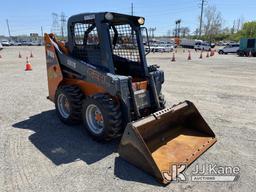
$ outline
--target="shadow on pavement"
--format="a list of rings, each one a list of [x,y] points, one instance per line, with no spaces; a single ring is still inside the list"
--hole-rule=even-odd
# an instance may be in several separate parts
[[[156,186],[160,186],[163,187],[163,185],[162,185],[156,181],[156,179],[139,169],[132,165],[126,161],[119,157],[116,157],[115,159],[115,163],[114,172],[115,176],[123,180],[132,181],[148,184]]]
[[[100,143],[95,141],[88,135],[83,132],[81,125],[75,126],[68,126],[62,123],[57,117],[55,110],[49,110],[36,115],[32,116],[28,119],[20,122],[13,125],[13,127],[23,129],[27,129],[35,132],[29,136],[29,140],[47,157],[56,165],[67,164],[78,160],[82,160],[88,164],[94,163],[104,158],[113,153],[116,153],[120,140],[115,140],[110,142],[104,143]],[[159,185],[154,178],[148,175],[142,171],[118,157],[115,160],[115,166],[114,171],[116,176],[122,180],[133,181],[155,185]]]
[[[23,129],[27,129],[31,130],[35,132],[29,138],[30,141],[47,157],[56,165],[65,164],[78,160],[82,160],[89,164],[95,163],[100,160],[116,151],[118,145],[118,141],[114,141],[107,143],[100,143],[93,140],[89,135],[85,134],[82,130],[81,125],[73,126],[68,126],[62,123],[57,117],[55,110],[50,110],[30,117],[30,118],[21,122],[14,124],[13,127]]]

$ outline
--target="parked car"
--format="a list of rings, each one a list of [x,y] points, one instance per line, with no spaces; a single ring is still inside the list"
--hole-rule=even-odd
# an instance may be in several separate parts
[[[156,52],[172,52],[174,49],[174,45],[168,44],[162,45],[164,44],[160,45],[156,48]]]
[[[10,44],[8,40],[2,40],[1,44],[4,46],[10,46]]]
[[[230,44],[228,45],[223,48],[219,49],[218,53],[221,54],[238,53],[237,52],[239,49],[239,44]]]
[[[42,44],[38,41],[30,41],[32,42],[28,42],[28,46],[38,46]]]
[[[28,46],[29,44],[29,42],[25,41],[21,41],[21,45],[24,46]]]
[[[181,38],[180,46],[183,48],[187,48],[194,49],[196,43],[199,42],[203,42],[199,40],[189,39],[183,38],[182,40]]]
[[[210,43],[211,48],[213,48],[217,45],[215,43]]]
[[[155,44],[150,46],[151,52],[172,52],[174,49],[174,45],[166,44]]]
[[[196,51],[199,50],[206,51],[210,51],[212,47],[211,44],[210,44],[206,42],[196,42],[194,48]]]
[[[2,44],[0,42],[0,50],[4,49],[3,48]]]
[[[157,52],[158,48],[158,45],[156,44],[151,44],[150,47],[150,52]]]
[[[144,45],[144,48],[147,53],[150,52],[150,49],[148,45]]]
[[[21,46],[22,44],[20,42],[12,41],[10,43],[11,46]]]

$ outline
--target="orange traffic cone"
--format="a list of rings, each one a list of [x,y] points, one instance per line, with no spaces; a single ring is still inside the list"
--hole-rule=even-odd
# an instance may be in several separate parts
[[[28,57],[26,57],[26,60],[25,71],[31,71],[32,70],[32,66],[28,59]]]
[[[30,58],[33,58],[34,57],[32,52],[31,50]]]
[[[198,58],[203,59],[203,55],[201,50],[200,57]]]
[[[174,52],[173,55],[173,56],[171,61],[174,62],[176,61],[175,54]]]
[[[192,60],[191,56],[191,52],[189,50],[188,60]]]
[[[212,49],[210,55],[211,57],[214,56],[214,51]]]
[[[22,56],[20,52],[19,53],[18,58],[22,58]]]

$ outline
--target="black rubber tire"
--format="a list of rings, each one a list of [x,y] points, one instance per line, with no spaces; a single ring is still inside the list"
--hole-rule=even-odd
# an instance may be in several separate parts
[[[223,53],[224,55],[224,51],[220,50],[218,53],[222,55]]]
[[[244,52],[242,51],[237,51],[238,56],[243,57],[244,57]]]
[[[55,104],[56,112],[60,120],[64,123],[69,125],[78,124],[81,122],[82,108],[82,101],[84,97],[84,96],[79,87],[70,85],[62,85],[57,89],[55,99]],[[60,94],[64,94],[67,98],[68,101],[70,105],[70,114],[68,118],[64,118],[61,114],[57,105],[57,100]]]
[[[92,97],[88,97],[84,100],[82,113],[82,117],[84,126],[83,127],[95,140],[100,141],[108,141],[118,137],[121,135],[122,125],[122,115],[121,111],[120,106],[115,100],[108,95],[106,94],[97,94]],[[104,125],[102,133],[96,134],[90,130],[89,126],[86,119],[86,111],[87,107],[91,104],[93,104],[97,106],[101,112],[103,117]]]
[[[164,96],[161,92],[159,96],[159,101],[161,109],[164,109],[166,105],[166,101]]]

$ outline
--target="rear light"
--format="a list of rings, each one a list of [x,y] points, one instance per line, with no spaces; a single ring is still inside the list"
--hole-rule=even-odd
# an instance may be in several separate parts
[[[113,20],[114,17],[112,13],[109,12],[105,14],[105,19],[109,21]]]

